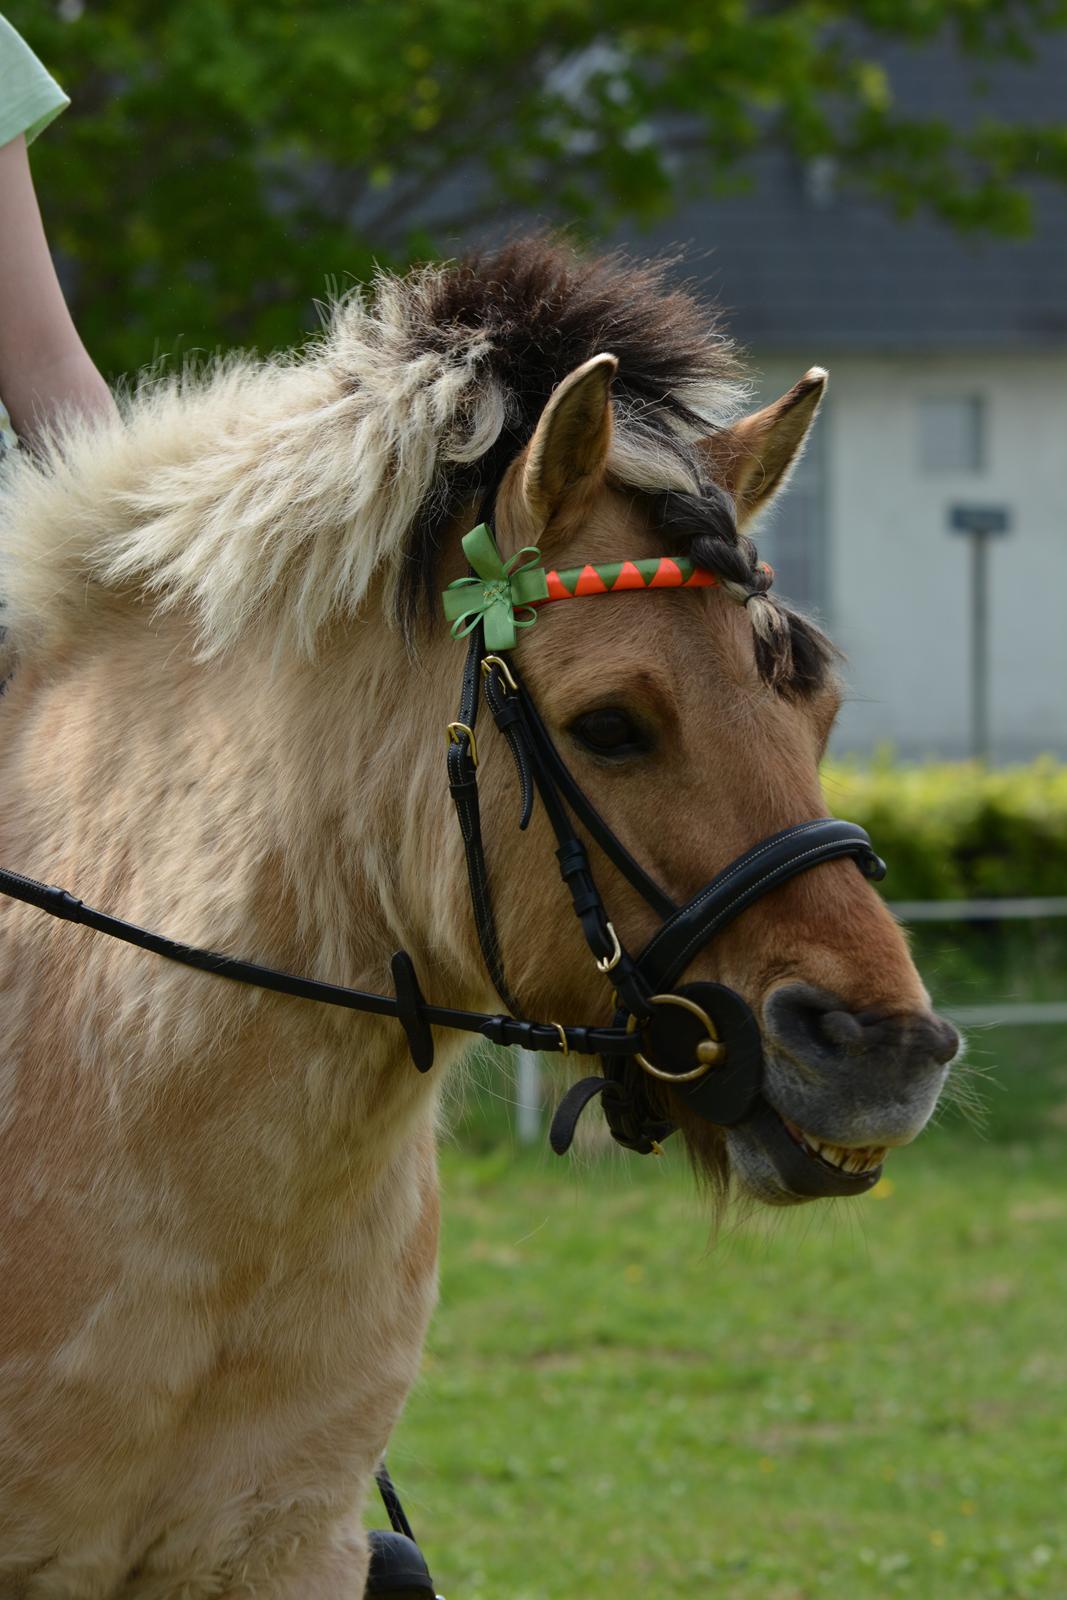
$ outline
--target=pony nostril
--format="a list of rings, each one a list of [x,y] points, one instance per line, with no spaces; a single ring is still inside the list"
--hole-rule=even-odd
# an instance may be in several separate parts
[[[806,1049],[848,1058],[883,1052],[904,1056],[917,1064],[923,1059],[944,1065],[956,1055],[961,1040],[954,1026],[932,1013],[890,1014],[875,1010],[852,1011],[843,1006],[839,998],[802,983],[777,990],[766,1004],[765,1017],[768,1033],[790,1051],[804,1053]]]
[[[936,1015],[931,1015],[927,1024],[931,1037],[931,1053],[936,1061],[943,1065],[953,1060],[960,1048],[961,1037],[958,1031],[951,1023]]]
[[[830,1045],[834,1052],[850,1052],[862,1047],[863,1028],[860,1020],[843,1008],[839,999],[806,984],[795,984],[775,990],[765,1006],[765,1026],[770,1037],[792,1053],[822,1055]]]
[[[824,1013],[818,1020],[818,1028],[826,1041],[837,1046],[847,1054],[855,1054],[861,1052],[865,1045],[865,1029],[859,1017],[849,1012],[841,1010],[832,1010]]]

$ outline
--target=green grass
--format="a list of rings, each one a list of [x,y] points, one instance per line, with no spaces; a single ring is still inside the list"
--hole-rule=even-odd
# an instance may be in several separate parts
[[[736,1600],[809,1600],[833,1594],[875,1600],[902,1594],[944,1600],[1067,1595],[1067,1199],[1063,1182],[1067,1121],[1067,1030],[1034,1028],[979,1036],[972,1048],[977,1064],[991,1071],[984,1132],[951,1115],[891,1161],[881,1189],[863,1200],[728,1220],[716,1241],[678,1151],[661,1161],[628,1157],[583,1167],[512,1147],[501,1114],[470,1107],[443,1159],[445,1207],[441,1305],[430,1337],[423,1376],[392,1446],[389,1461],[448,1600],[535,1600],[591,1594],[625,1600],[699,1593]]]

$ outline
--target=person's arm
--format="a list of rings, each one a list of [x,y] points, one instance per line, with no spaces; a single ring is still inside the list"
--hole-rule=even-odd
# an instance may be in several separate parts
[[[0,148],[0,392],[17,433],[31,444],[36,431],[67,409],[107,413],[115,409],[109,390],[87,354],[71,318],[51,258],[33,186],[24,138],[21,134]]]

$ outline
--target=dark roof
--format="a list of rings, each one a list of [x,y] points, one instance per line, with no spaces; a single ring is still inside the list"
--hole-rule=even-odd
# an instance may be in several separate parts
[[[884,207],[850,193],[825,172],[805,168],[785,152],[768,152],[756,164],[749,193],[687,203],[649,234],[626,236],[632,249],[681,249],[690,274],[722,303],[732,333],[759,348],[926,350],[1064,347],[1067,343],[1067,190],[1052,183],[1034,183],[1035,227],[1030,238],[1009,240],[963,234],[927,217],[900,220]],[[915,114],[939,116],[962,128],[987,115],[1014,122],[1063,123],[1067,118],[1067,36],[1052,33],[1041,40],[1037,61],[964,59],[947,45],[914,49],[880,43],[873,52],[887,69],[897,106]]]

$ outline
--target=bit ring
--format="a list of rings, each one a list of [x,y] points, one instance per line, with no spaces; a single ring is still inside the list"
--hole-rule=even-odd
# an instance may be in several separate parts
[[[650,996],[650,1004],[674,1005],[689,1012],[699,1020],[708,1033],[708,1039],[697,1045],[698,1066],[684,1073],[670,1073],[654,1065],[642,1053],[635,1053],[634,1059],[643,1070],[660,1081],[677,1084],[695,1081],[726,1060],[726,1047],[720,1040],[714,1023],[706,1011],[686,996],[675,994],[663,994]],[[626,1025],[626,1031],[631,1034],[637,1027],[637,1018],[631,1014]]]

